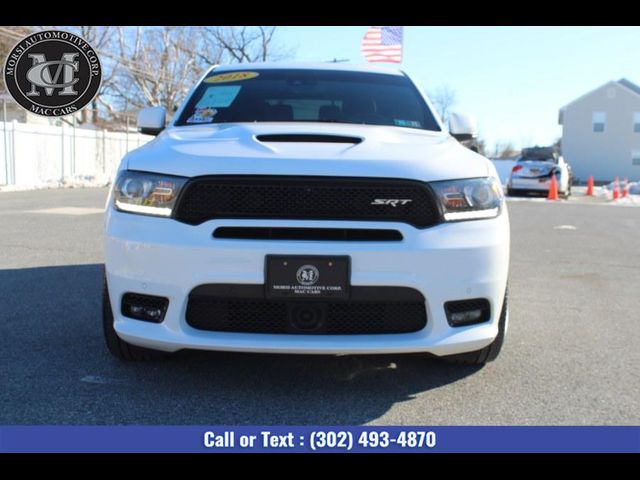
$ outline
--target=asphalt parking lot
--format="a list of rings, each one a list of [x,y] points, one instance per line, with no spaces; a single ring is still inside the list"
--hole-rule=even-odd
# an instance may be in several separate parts
[[[509,201],[512,230],[511,293],[511,321],[506,344],[498,360],[482,368],[453,366],[416,355],[358,356],[305,356],[214,353],[183,353],[163,362],[124,364],[113,359],[104,346],[101,328],[100,300],[102,273],[102,214],[107,190],[97,188],[0,193],[0,424],[326,424],[531,425],[640,424],[640,209],[573,202]]]

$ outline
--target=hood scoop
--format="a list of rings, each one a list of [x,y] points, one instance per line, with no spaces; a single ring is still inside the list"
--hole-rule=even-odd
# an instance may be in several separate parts
[[[275,142],[298,143],[331,143],[354,144],[359,144],[364,140],[360,137],[337,135],[315,134],[264,134],[256,136],[257,140],[261,142]]]

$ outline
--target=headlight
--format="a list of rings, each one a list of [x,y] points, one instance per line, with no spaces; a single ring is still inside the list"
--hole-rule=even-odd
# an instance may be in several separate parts
[[[177,198],[187,178],[132,171],[124,171],[117,178],[114,191],[114,204],[116,209],[127,212],[166,217],[171,216]]]
[[[501,184],[495,178],[490,177],[437,182],[429,183],[437,195],[440,202],[445,221],[454,221],[491,218],[499,216],[504,200]]]

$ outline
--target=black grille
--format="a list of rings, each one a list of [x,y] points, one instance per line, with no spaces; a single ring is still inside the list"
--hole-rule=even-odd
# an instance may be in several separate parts
[[[351,287],[351,301],[289,301],[265,299],[263,285],[208,285],[196,288],[190,295],[186,316],[187,322],[191,327],[202,330],[225,332],[332,335],[377,334],[408,333],[424,329],[427,321],[424,297],[414,289],[395,287]]]
[[[396,230],[378,229],[349,229],[327,228],[300,228],[278,227],[220,227],[214,230],[214,238],[235,239],[271,240],[344,241],[401,241],[403,238],[401,233]]]
[[[440,223],[440,214],[431,191],[425,183],[410,180],[392,179],[326,177],[254,176],[218,176],[196,178],[187,183],[177,205],[175,218],[182,222],[195,225],[211,219],[235,218],[242,219],[303,219],[336,220],[390,221],[407,223],[419,228],[424,228]],[[371,204],[376,199],[387,200],[412,200],[405,202]]]

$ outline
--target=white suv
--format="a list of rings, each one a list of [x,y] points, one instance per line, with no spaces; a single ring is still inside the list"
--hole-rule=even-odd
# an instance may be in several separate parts
[[[105,244],[104,331],[109,350],[120,359],[138,360],[184,349],[317,354],[366,354],[423,352],[466,363],[483,363],[497,357],[507,329],[508,311],[506,295],[509,257],[509,222],[500,183],[492,162],[462,146],[445,129],[416,85],[402,71],[335,64],[314,65],[250,64],[211,68],[199,81],[166,129],[164,109],[158,107],[140,112],[139,129],[159,137],[124,157],[108,201]]]

